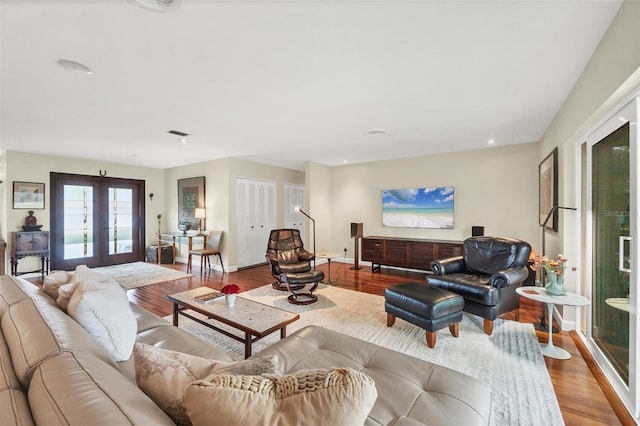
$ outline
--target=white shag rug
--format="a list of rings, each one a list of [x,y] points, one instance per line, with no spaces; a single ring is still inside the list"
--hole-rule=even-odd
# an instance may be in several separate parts
[[[495,323],[492,337],[484,334],[482,318],[464,313],[458,339],[451,336],[447,327],[438,332],[436,346],[431,350],[426,344],[424,330],[398,318],[392,327],[387,327],[383,297],[334,287],[321,284],[315,293],[319,301],[310,305],[292,305],[286,299],[288,293],[276,290],[269,285],[239,294],[242,297],[300,314],[300,319],[287,327],[287,336],[307,325],[318,325],[463,372],[491,386],[494,406],[493,425],[560,425],[564,424],[558,403],[540,349],[533,325],[498,319]],[[235,359],[239,360],[244,358],[243,344],[181,316],[179,322],[181,328],[225,350]],[[253,354],[279,340],[279,333],[275,333],[253,344]],[[172,321],[171,315],[165,320]]]
[[[110,276],[124,288],[128,290],[149,285],[190,277],[194,275],[155,264],[143,262],[135,262],[123,264],[93,268],[97,272]]]

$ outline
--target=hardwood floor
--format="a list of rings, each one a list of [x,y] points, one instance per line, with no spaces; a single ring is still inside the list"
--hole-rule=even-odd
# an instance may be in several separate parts
[[[603,391],[575,343],[571,333],[561,332],[554,335],[554,343],[570,352],[573,357],[569,360],[555,360],[544,357],[566,425],[629,425],[636,424],[624,409],[611,389]],[[161,316],[165,316],[171,314],[171,304],[164,298],[169,294],[204,285],[218,290],[227,283],[237,284],[243,292],[274,281],[266,265],[225,274],[216,271],[200,278],[197,270],[194,277],[140,288],[129,292],[129,299]],[[369,267],[358,270],[349,269],[352,265],[332,261],[331,279],[334,286],[383,296],[384,288],[396,283],[414,280],[423,281],[425,277],[422,273],[383,268],[381,273],[372,273]],[[538,323],[542,308],[540,303],[523,298],[519,318],[519,322]],[[547,332],[537,332],[541,342],[547,342]],[[186,270],[185,264],[165,265],[180,270]],[[515,313],[508,313],[503,318],[515,320]],[[327,264],[317,266],[327,274]],[[608,399],[612,400],[618,411],[617,415]]]

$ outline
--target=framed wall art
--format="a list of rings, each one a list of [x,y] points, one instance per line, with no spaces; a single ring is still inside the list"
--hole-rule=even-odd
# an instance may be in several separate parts
[[[200,218],[196,218],[195,213],[195,209],[205,209],[206,204],[205,195],[205,176],[182,179],[177,180],[178,188],[178,221],[187,221],[191,223],[191,229],[197,229]]]
[[[542,226],[552,208],[558,205],[558,149],[557,147],[539,164],[539,224]],[[553,216],[546,225],[546,229],[556,231],[558,230],[558,212],[556,208],[553,214]]]
[[[29,209],[27,210],[41,209],[45,209],[45,183],[39,183],[25,182],[13,181],[13,209]]]
[[[383,226],[392,227],[454,229],[454,189],[451,185],[444,187],[428,187],[382,190],[382,209]]]

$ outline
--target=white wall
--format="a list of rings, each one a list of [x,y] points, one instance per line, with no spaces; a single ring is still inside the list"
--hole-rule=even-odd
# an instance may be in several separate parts
[[[333,167],[327,175],[326,167],[307,167],[307,182],[311,183],[310,204],[316,217],[329,216],[329,227],[316,218],[318,229],[323,229],[318,238],[319,250],[328,250],[341,253],[344,247],[348,248],[348,257],[353,257],[353,241],[350,237],[350,222],[363,222],[364,235],[377,235],[462,241],[471,234],[471,226],[480,225],[485,226],[485,235],[508,236],[529,241],[535,249],[539,242],[538,209],[538,142],[507,146],[499,146],[477,150]],[[454,229],[447,230],[383,227],[382,222],[381,198],[383,189],[391,189],[434,186],[455,186]],[[322,245],[329,237],[330,247]],[[331,210],[328,216],[323,211],[323,207]]]
[[[39,182],[45,184],[45,210],[34,210],[38,223],[43,225],[44,230],[50,230],[50,172],[66,173],[98,176],[100,170],[106,171],[108,177],[115,177],[144,180],[146,193],[146,243],[150,244],[156,241],[156,212],[163,207],[164,195],[163,171],[158,169],[139,167],[64,157],[26,153],[13,151],[6,151],[2,162],[4,166],[3,189],[5,193],[1,237],[7,242],[6,271],[10,271],[9,265],[11,232],[20,231],[27,214],[26,210],[12,208],[12,193],[13,181]],[[20,261],[19,270],[37,269],[39,260],[35,258],[26,258]],[[149,200],[148,193],[154,193],[153,201]]]

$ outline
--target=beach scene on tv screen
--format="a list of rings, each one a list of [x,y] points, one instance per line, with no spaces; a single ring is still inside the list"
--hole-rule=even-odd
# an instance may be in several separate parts
[[[405,189],[383,190],[382,198],[383,214],[383,225],[391,227],[401,227],[447,229],[454,229],[454,187],[435,187],[433,188],[419,188]]]

